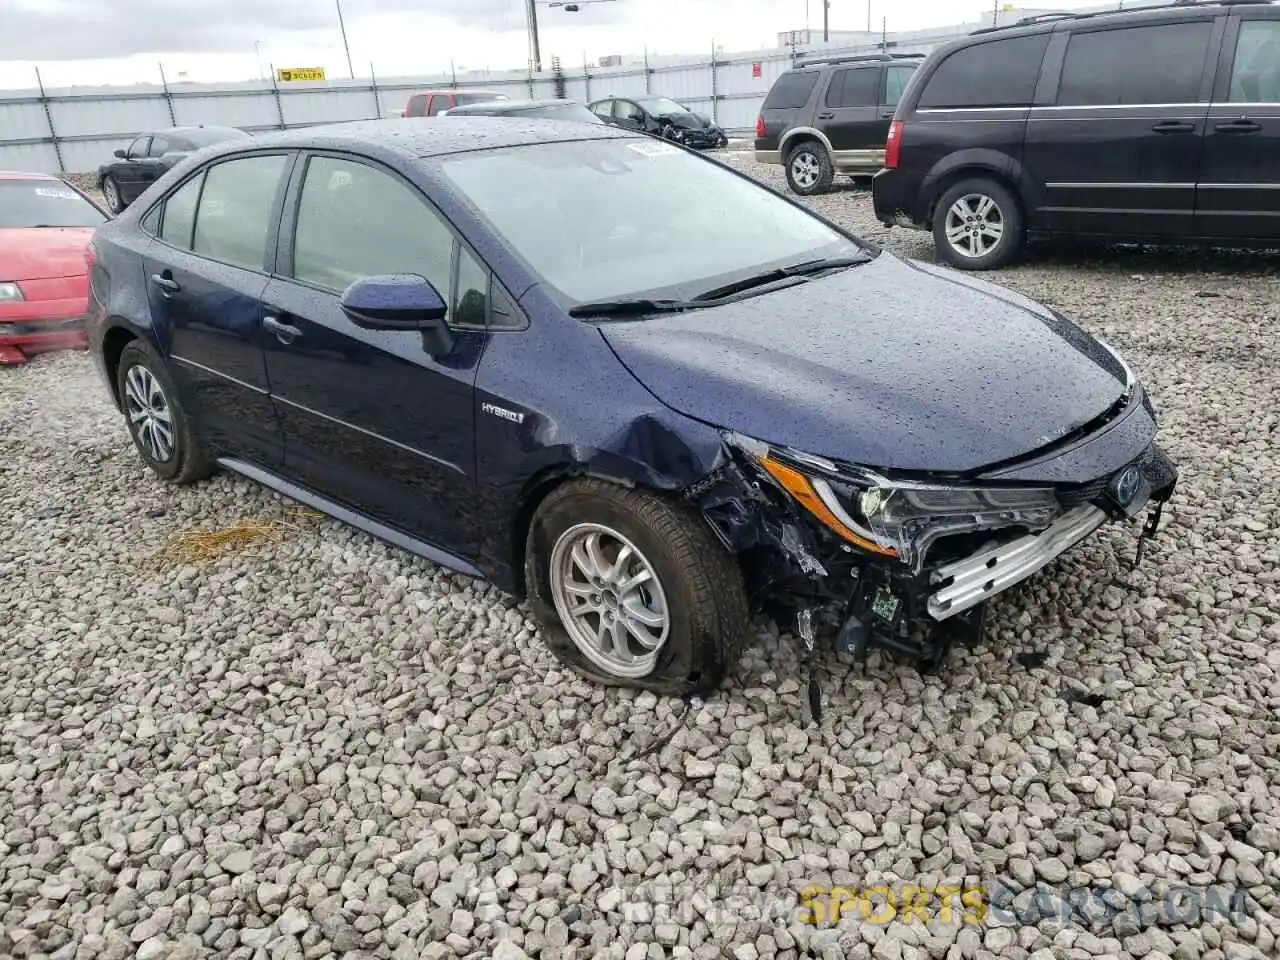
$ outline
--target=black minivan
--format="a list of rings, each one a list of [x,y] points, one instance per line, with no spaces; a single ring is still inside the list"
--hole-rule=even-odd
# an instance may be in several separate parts
[[[983,30],[934,51],[916,73],[899,104],[889,135],[884,168],[874,179],[874,209],[882,223],[932,229],[939,258],[962,269],[991,269],[1014,260],[1027,240],[1061,236],[1112,241],[1257,247],[1280,246],[1280,4],[1265,0],[1214,0],[1129,11],[1084,15],[1054,14],[1023,20],[1013,27]]]

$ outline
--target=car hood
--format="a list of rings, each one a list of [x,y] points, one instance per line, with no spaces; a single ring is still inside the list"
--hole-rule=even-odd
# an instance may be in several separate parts
[[[706,129],[706,126],[701,118],[690,112],[682,111],[680,112],[673,112],[660,115],[660,119],[667,121],[677,127],[696,130]]]
[[[885,469],[966,473],[1033,452],[1108,412],[1126,392],[1124,367],[1107,349],[1069,322],[1029,300],[982,280],[881,254],[870,262],[823,278],[718,307],[636,321],[601,323],[600,331],[621,361],[664,404],[690,417],[809,453]]]
[[[20,281],[83,276],[88,272],[85,257],[86,248],[95,228],[52,228],[0,229],[0,281]]]

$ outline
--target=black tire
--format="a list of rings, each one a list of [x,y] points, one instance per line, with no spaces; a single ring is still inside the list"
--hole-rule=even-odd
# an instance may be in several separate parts
[[[815,140],[806,140],[796,145],[787,152],[785,163],[786,178],[791,191],[802,196],[811,196],[826,193],[831,189],[835,174],[832,159],[823,145]],[[797,171],[798,161],[816,173],[815,179],[811,180],[800,176]]]
[[[127,205],[123,200],[118,184],[112,176],[107,175],[103,180],[101,185],[105,203],[111,213],[117,215],[123,211]]]
[[[1020,205],[1012,193],[996,181],[980,177],[960,181],[948,189],[940,198],[935,207],[932,224],[937,256],[939,260],[962,270],[979,271],[995,269],[1009,264],[1022,253],[1025,236],[1024,220]],[[952,207],[965,198],[982,198],[969,204],[990,201],[1002,227],[999,238],[990,249],[982,250],[975,256],[957,249],[948,236],[948,227],[961,225],[951,218]],[[969,227],[978,229],[992,222],[992,215],[989,211],[985,216],[985,224],[976,220]],[[966,233],[961,243],[967,243],[970,234]],[[975,234],[981,242],[987,234]]]
[[[128,428],[136,449],[146,465],[160,478],[178,485],[190,484],[206,478],[213,472],[213,467],[196,438],[189,419],[182,407],[174,384],[158,354],[145,341],[133,340],[125,346],[121,353],[116,373],[117,390]],[[146,429],[131,415],[138,409],[133,399],[137,394],[136,386],[131,390],[130,373],[136,368],[150,376],[159,390],[169,417],[171,441],[169,457],[157,456],[154,445],[146,440]]]
[[[749,621],[745,587],[739,566],[694,513],[654,495],[599,480],[572,480],[553,490],[535,512],[526,543],[525,572],[529,601],[548,646],[560,661],[585,677],[607,685],[631,687],[677,697],[704,695],[715,689],[738,660],[749,639]],[[669,632],[650,673],[641,677],[619,677],[587,658],[560,620],[552,592],[550,564],[554,546],[569,529],[584,523],[601,524],[629,539],[652,567],[667,599]]]

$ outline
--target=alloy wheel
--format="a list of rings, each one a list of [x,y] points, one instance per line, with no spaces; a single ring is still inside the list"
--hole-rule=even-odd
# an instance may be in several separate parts
[[[137,365],[129,369],[125,379],[125,398],[126,412],[135,435],[144,452],[156,463],[168,463],[174,455],[174,430],[169,403],[157,378],[145,366]]]
[[[960,197],[948,210],[945,223],[945,232],[949,244],[956,253],[968,259],[977,259],[988,255],[1000,244],[1005,232],[1005,218],[1002,210],[993,198],[984,194],[972,193]]]
[[[796,185],[804,189],[810,189],[817,183],[821,175],[821,166],[819,160],[813,153],[806,151],[794,156],[791,163],[792,177]]]
[[[119,212],[121,205],[121,201],[118,187],[112,178],[107,178],[102,185],[104,197],[109,209],[115,212]]]
[[[671,629],[666,595],[653,566],[630,539],[602,524],[580,523],[567,529],[554,544],[549,565],[549,585],[558,616],[567,633],[584,656],[598,668],[620,678],[637,679],[651,674]]]

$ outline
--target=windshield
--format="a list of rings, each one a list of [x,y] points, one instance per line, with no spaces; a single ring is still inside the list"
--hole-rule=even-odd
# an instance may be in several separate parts
[[[96,227],[108,218],[78,193],[63,183],[53,180],[0,180],[0,229],[18,229],[38,227]]]
[[[674,114],[678,114],[690,112],[686,107],[668,98],[662,97],[643,99],[639,101],[650,113],[659,116]]]
[[[621,138],[528,146],[455,155],[439,161],[440,169],[515,254],[568,303],[652,296],[688,297],[774,267],[822,258],[860,255],[863,248],[798,206],[716,163],[657,140]]]

